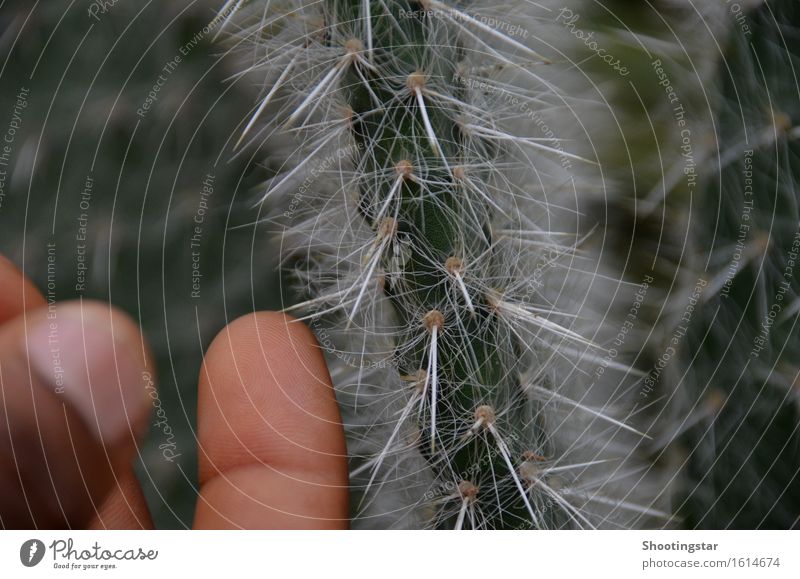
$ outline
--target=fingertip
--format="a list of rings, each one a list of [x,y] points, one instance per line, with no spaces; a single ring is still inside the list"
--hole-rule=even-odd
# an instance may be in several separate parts
[[[323,360],[313,360],[321,355],[315,336],[307,326],[290,315],[281,312],[261,311],[244,315],[231,322],[212,340],[204,359],[204,365],[209,366],[233,363],[232,352],[237,351],[242,354],[254,354],[259,357],[266,352],[278,354],[289,354],[296,359],[313,362],[313,369],[321,371],[321,379],[328,380],[327,369]]]
[[[118,446],[124,441],[129,448],[134,448],[136,439],[143,433],[147,416],[152,408],[148,388],[154,388],[154,366],[149,349],[137,324],[125,313],[107,304],[91,300],[63,302],[46,311],[38,310],[26,318],[22,346],[42,385],[50,387],[55,394],[65,399],[80,414],[87,426],[103,444]]]
[[[334,509],[346,518],[347,488],[346,449],[338,407],[325,360],[312,332],[303,324],[286,314],[271,312],[259,312],[236,319],[214,339],[207,352],[200,378],[198,420],[200,444],[200,483],[207,492],[206,500],[215,499],[211,505],[201,500],[198,506],[198,514],[217,509],[226,512],[226,497],[240,505],[242,492],[220,492],[219,476],[229,481],[247,470],[245,478],[264,477],[275,484],[272,494],[276,503],[259,510],[264,514],[263,526],[272,526],[276,519],[266,520],[270,513],[293,513],[307,520],[309,515],[301,504],[285,505],[280,497],[291,496],[289,489],[303,489],[303,505],[309,505],[308,497],[318,493],[322,503],[337,505]],[[254,526],[251,512],[243,526]]]
[[[339,411],[324,358],[311,331],[303,324],[285,314],[274,312],[258,312],[240,317],[227,326],[213,341],[206,355],[200,377],[199,424],[201,441],[217,459],[208,462],[201,460],[201,479],[233,466],[264,458],[268,463],[294,467],[299,452],[320,447],[336,454],[344,454]]]
[[[137,325],[126,315],[108,305],[87,301],[63,302],[28,312],[0,327],[0,386],[5,412],[0,415],[0,471],[9,473],[9,484],[0,500],[0,519],[4,524],[19,528],[34,526],[53,527],[80,527],[101,509],[109,492],[125,473],[131,472],[130,460],[135,454],[138,439],[146,427],[147,416],[153,407],[142,373],[153,366]]]

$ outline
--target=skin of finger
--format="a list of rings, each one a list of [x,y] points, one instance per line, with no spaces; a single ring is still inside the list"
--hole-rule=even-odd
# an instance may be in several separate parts
[[[89,433],[82,421],[66,409],[63,403],[54,395],[38,385],[24,389],[17,387],[28,381],[23,373],[10,369],[3,363],[0,372],[0,386],[4,413],[0,417],[0,516],[4,529],[53,528],[81,527],[96,508],[91,497],[99,495],[98,490],[107,488],[112,480],[109,472],[96,458],[102,455],[102,449]]]
[[[28,309],[35,309],[45,304],[45,299],[32,283],[27,279],[11,261],[0,255],[0,325],[18,316]]]
[[[89,529],[108,530],[140,530],[153,528],[153,524],[142,489],[132,467],[128,467],[118,479],[93,518],[88,527]]]
[[[283,314],[260,312],[236,320],[217,336],[207,352],[200,378],[198,415],[200,480],[201,490],[195,517],[195,528],[344,528],[347,524],[348,501],[346,449],[340,415],[324,359],[313,335],[306,327]]]
[[[103,445],[97,439],[84,421],[65,398],[54,391],[29,365],[24,345],[25,324],[35,324],[47,315],[46,309],[40,308],[7,323],[0,330],[0,474],[0,517],[5,528],[83,528],[96,513],[127,468],[135,452],[135,436],[143,431],[146,415],[132,416],[131,420],[138,424],[135,430]],[[113,324],[118,335],[128,335],[130,343],[139,338],[138,328],[123,313],[115,312]],[[93,313],[95,320],[110,316],[108,305],[86,302],[81,306],[74,304],[63,304],[58,307],[83,307],[86,314]]]
[[[131,467],[118,480],[114,481],[112,489],[103,501],[88,528],[98,529],[131,529],[152,528],[152,521],[140,486]],[[29,309],[35,309],[45,304],[45,299],[30,280],[9,260],[0,254],[0,324],[12,319]],[[9,471],[4,473],[10,479],[6,484],[0,483],[0,489],[18,487],[17,493],[21,492],[18,473]],[[21,521],[26,517],[32,517],[26,505],[18,502],[17,506],[24,517],[14,517]],[[7,477],[0,475],[0,481]],[[58,510],[58,503],[52,505]]]

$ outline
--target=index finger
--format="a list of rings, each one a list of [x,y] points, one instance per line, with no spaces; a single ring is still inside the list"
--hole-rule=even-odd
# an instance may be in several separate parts
[[[338,408],[325,361],[312,333],[303,325],[282,314],[261,312],[238,319],[221,332],[209,348],[200,377],[198,417],[200,480],[201,488],[195,519],[195,528],[346,528],[348,519],[348,481],[344,435]]]

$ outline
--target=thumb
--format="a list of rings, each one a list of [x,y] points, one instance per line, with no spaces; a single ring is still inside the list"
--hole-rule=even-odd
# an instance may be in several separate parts
[[[142,432],[150,406],[146,386],[151,383],[147,373],[152,367],[138,327],[125,315],[104,304],[90,302],[72,302],[32,310],[0,326],[0,522],[4,528],[81,528],[96,513],[105,496],[125,470],[135,451],[137,438]]]

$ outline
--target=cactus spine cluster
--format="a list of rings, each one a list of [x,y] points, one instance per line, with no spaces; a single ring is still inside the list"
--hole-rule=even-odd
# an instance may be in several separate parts
[[[444,504],[438,524],[501,527],[540,524],[526,488],[528,483],[518,471],[523,448],[533,457],[547,454],[535,426],[525,415],[524,395],[513,357],[513,347],[518,341],[497,315],[503,289],[490,290],[482,280],[492,279],[499,248],[491,226],[494,207],[489,203],[481,152],[495,145],[458,120],[468,105],[457,81],[464,50],[453,25],[432,22],[432,18],[459,18],[458,11],[437,3],[393,2],[385,8],[376,3],[375,10],[392,12],[372,20],[371,3],[358,0],[330,0],[331,42],[341,42],[352,55],[342,79],[342,98],[352,111],[351,131],[358,148],[358,171],[367,177],[358,183],[358,209],[375,232],[375,242],[365,258],[364,285],[379,282],[395,308],[400,325],[410,330],[395,359],[413,392],[407,406],[419,431],[418,444],[440,483],[455,489],[454,507]],[[360,306],[358,296],[348,314],[352,320]],[[439,45],[429,42],[438,27]],[[402,247],[401,263],[394,255]]]

